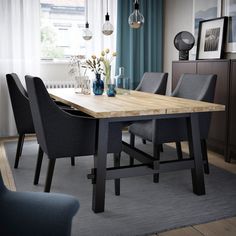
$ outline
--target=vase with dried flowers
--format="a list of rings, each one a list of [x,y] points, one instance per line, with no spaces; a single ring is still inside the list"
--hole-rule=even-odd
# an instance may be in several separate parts
[[[117,53],[115,52],[111,53],[109,49],[108,48],[104,50],[101,53],[101,62],[103,63],[104,69],[104,73],[103,73],[105,76],[104,80],[105,84],[105,87],[108,88],[108,84],[112,84],[111,77],[111,64],[114,58],[115,56],[116,58]]]
[[[101,65],[101,58],[97,58],[94,54],[91,58],[91,59],[86,60],[86,67],[88,68],[93,72],[94,72],[96,77],[94,81],[93,82],[93,93],[96,95],[102,95],[104,91],[104,83],[101,79],[101,74],[103,73],[103,69]]]

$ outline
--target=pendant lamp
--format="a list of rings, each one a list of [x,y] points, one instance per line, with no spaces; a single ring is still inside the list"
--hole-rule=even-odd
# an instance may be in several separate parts
[[[134,3],[134,10],[130,16],[129,15],[128,22],[131,28],[137,29],[141,28],[144,23],[144,16],[140,13],[139,9],[139,5],[138,0],[135,0]]]
[[[85,29],[83,29],[83,33],[82,36],[84,40],[90,40],[92,37],[92,33],[89,29],[88,16],[88,0],[86,0],[86,18]]]
[[[110,17],[108,13],[108,0],[107,1],[107,14],[105,16],[105,22],[102,27],[102,32],[104,35],[108,35],[107,36],[112,34],[114,30],[113,25],[110,23],[109,18]]]

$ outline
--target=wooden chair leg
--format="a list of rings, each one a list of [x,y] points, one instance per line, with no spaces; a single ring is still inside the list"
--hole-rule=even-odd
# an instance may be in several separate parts
[[[37,185],[38,184],[40,175],[42,162],[43,158],[43,153],[44,155],[43,151],[39,145],[38,154],[38,155],[36,167],[34,179],[34,185]]]
[[[71,166],[75,166],[75,157],[71,157]]]
[[[114,180],[115,188],[115,195],[118,196],[120,195],[120,179],[116,179]],[[114,161],[114,167],[120,167],[120,153],[114,153],[114,157],[113,155]]]
[[[160,145],[155,145],[153,142],[153,154],[154,160],[155,158],[158,162],[160,159]],[[155,174],[153,174],[153,181],[154,183],[158,183],[159,181],[159,173]],[[155,169],[155,166],[154,167]]]
[[[145,144],[146,144],[146,140],[144,139],[142,139],[142,143]]]
[[[18,140],[17,149],[15,159],[14,168],[18,168],[19,160],[22,153],[22,149],[24,141],[25,136],[24,134],[20,134]]]
[[[130,143],[131,147],[134,147],[135,145],[135,135],[131,133],[130,136]],[[133,165],[134,163],[134,158],[130,156],[130,165]]]
[[[45,192],[50,192],[50,191],[52,180],[54,169],[55,164],[56,160],[57,159],[49,159],[49,161],[46,180],[44,191]]]
[[[201,147],[203,159],[205,163],[204,164],[204,172],[205,174],[209,174],[210,173],[208,160],[207,147],[206,140],[204,139],[202,140],[201,141]]]
[[[182,142],[176,142],[176,147],[178,160],[182,160],[183,158],[182,150],[181,143]]]

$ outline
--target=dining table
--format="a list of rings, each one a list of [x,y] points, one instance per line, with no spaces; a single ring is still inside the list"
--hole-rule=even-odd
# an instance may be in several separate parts
[[[136,91],[130,91],[123,95],[117,95],[114,97],[108,97],[106,94],[102,95],[86,95],[75,93],[74,88],[67,88],[63,89],[59,89],[49,89],[48,91],[51,97],[68,105],[98,120],[97,137],[97,150],[94,156],[94,167],[88,176],[92,179],[93,188],[92,199],[92,210],[96,213],[104,212],[105,206],[105,200],[106,180],[125,178],[146,175],[152,175],[156,173],[186,169],[191,169],[192,179],[193,193],[197,195],[205,195],[205,188],[203,166],[203,160],[201,151],[199,121],[199,114],[205,112],[210,112],[225,111],[224,105],[168,96],[154,94]],[[188,159],[168,161],[160,161],[155,159],[151,156],[123,141],[122,142],[122,150],[140,160],[140,164],[129,165],[120,167],[111,167],[107,168],[108,137],[109,127],[109,123],[128,123],[152,120],[154,124],[158,119],[170,119],[179,117],[185,117],[188,122],[188,136],[191,143],[193,157]]]

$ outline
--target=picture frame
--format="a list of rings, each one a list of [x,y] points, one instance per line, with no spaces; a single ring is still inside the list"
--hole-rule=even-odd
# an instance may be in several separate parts
[[[236,52],[236,10],[235,12],[236,4],[236,0],[225,0],[224,3],[224,15],[227,16],[228,16],[228,26],[226,43],[225,50],[227,52]]]
[[[228,17],[221,17],[219,18],[218,18],[202,21],[199,24],[199,33],[198,37],[197,50],[196,59],[221,59],[223,54],[223,47],[225,44],[226,40],[227,18]]]

